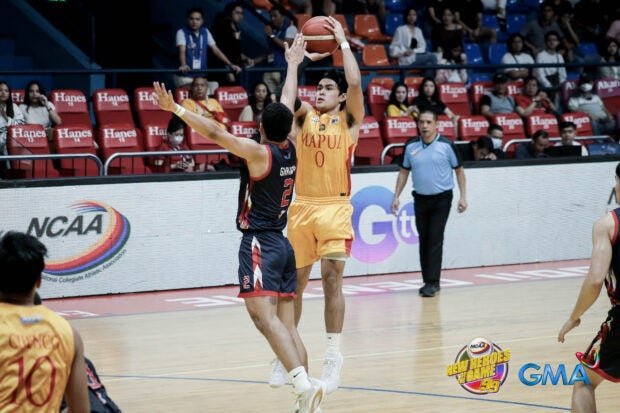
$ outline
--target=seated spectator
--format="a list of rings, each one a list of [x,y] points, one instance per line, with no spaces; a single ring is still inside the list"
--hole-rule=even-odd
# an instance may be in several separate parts
[[[503,129],[500,125],[491,123],[487,129],[486,135],[492,139],[494,148],[496,150],[501,150],[502,142],[503,144],[504,133]]]
[[[414,112],[417,116],[416,107],[412,105],[408,105],[408,87],[402,82],[396,82],[392,88],[389,99],[388,105],[386,109],[386,116],[388,117],[409,116],[414,117]]]
[[[415,119],[422,111],[429,110],[433,112],[437,115],[445,114],[450,118],[455,126],[457,125],[459,116],[458,116],[447,107],[440,99],[437,85],[434,79],[430,77],[425,77],[421,83],[418,90],[418,95],[412,100],[411,105],[415,106],[414,113]]]
[[[536,70],[536,76],[542,89],[547,91],[551,99],[555,102],[556,106],[560,106],[558,100],[560,86],[567,78],[566,67],[541,67]],[[546,49],[538,53],[536,57],[536,63],[543,64],[565,64],[564,60],[562,56],[558,51],[560,37],[557,32],[551,31],[545,35]]]
[[[579,89],[578,95],[570,98],[568,102],[568,109],[571,111],[579,111],[587,113],[590,119],[594,135],[613,135],[616,131],[616,123],[614,117],[606,108],[600,97],[592,92],[593,86],[593,80],[589,75],[584,73],[581,76],[578,83]]]
[[[351,3],[356,3],[353,7],[355,9],[351,12],[354,14],[374,14],[377,18],[379,25],[382,30],[385,26],[385,22],[387,13],[386,5],[384,0],[357,0],[354,2],[349,0],[344,2]]]
[[[24,124],[24,116],[18,106],[13,102],[11,89],[9,84],[5,81],[0,81],[0,154],[4,155],[8,155],[6,144],[8,127],[14,125]],[[0,173],[8,166],[8,161],[6,162],[0,162]]]
[[[534,77],[527,77],[524,82],[523,92],[515,98],[517,105],[517,113],[524,118],[536,112],[551,113],[558,117],[559,115],[556,110],[556,106],[551,100],[545,92],[540,90],[538,80]]]
[[[547,3],[552,7],[556,16],[561,16],[566,13],[572,13],[573,11],[573,5],[570,1],[566,0],[549,0]]]
[[[549,144],[549,137],[547,132],[543,130],[538,130],[532,135],[531,142],[522,144],[516,147],[514,155],[514,159],[525,159],[546,158],[549,156],[545,153],[545,149]]]
[[[227,129],[230,119],[217,100],[213,98],[209,98],[207,94],[208,84],[206,77],[199,76],[194,78],[191,85],[189,98],[183,100],[182,105],[186,109],[210,119],[219,124],[222,129]]]
[[[273,71],[267,71],[263,73],[263,80],[273,94],[276,92],[282,83],[283,77],[282,75],[286,67],[286,62],[284,53],[286,43],[290,46],[298,31],[296,27],[288,22],[284,13],[279,7],[274,7],[269,11],[270,19],[270,24],[264,25],[264,32],[267,37],[269,50],[265,59],[267,67],[275,68]],[[275,95],[273,95],[271,100],[275,100]]]
[[[581,146],[581,156],[587,156],[589,155],[588,151],[584,145],[579,142],[575,140],[577,132],[577,126],[572,122],[569,121],[565,122],[560,122],[559,126],[561,141],[556,143],[554,146]]]
[[[456,23],[454,14],[451,8],[446,7],[443,11],[441,22],[441,24],[436,26],[433,30],[431,38],[431,42],[433,46],[433,51],[440,53],[447,50],[457,44],[463,45],[464,29],[462,25]]]
[[[485,94],[481,99],[480,104],[480,113],[490,121],[492,120],[492,116],[496,114],[503,114],[515,112],[517,108],[515,99],[507,94],[507,88],[508,78],[502,71],[493,75],[493,89]]]
[[[186,151],[190,149],[185,140],[184,132],[185,130],[185,124],[178,116],[173,116],[170,120],[162,144],[157,151]],[[166,170],[174,172],[185,172],[202,171],[205,169],[203,165],[196,166],[194,158],[190,155],[174,155],[172,156],[160,156],[154,161],[154,165],[160,167],[166,167]],[[210,164],[210,170],[214,170]]]
[[[604,15],[599,4],[600,0],[581,0],[576,3],[574,8],[575,12],[575,17],[578,34],[581,40],[585,42],[598,42],[602,35],[605,23],[606,25]]]
[[[532,56],[536,56],[541,51],[545,49],[546,45],[545,35],[552,30],[558,34],[558,38],[563,34],[559,25],[556,20],[556,16],[553,7],[547,2],[541,3],[538,19],[529,20],[527,24],[519,31],[525,40],[525,47]]]
[[[426,41],[420,28],[416,27],[417,17],[417,11],[410,7],[403,14],[403,18],[404,24],[396,28],[389,49],[390,56],[398,59],[398,66],[409,66],[414,65],[418,66],[433,65],[437,63],[437,57],[433,54],[426,51]]]
[[[261,122],[262,114],[264,109],[271,101],[271,93],[265,82],[259,82],[254,85],[252,92],[249,98],[249,104],[244,107],[239,116],[239,121],[250,121]]]
[[[535,64],[533,57],[529,54],[524,52],[524,39],[522,35],[518,33],[514,33],[509,36],[506,43],[508,52],[504,54],[501,60],[502,65],[513,64]],[[524,79],[529,76],[531,68],[510,67],[505,69],[505,73],[510,79],[515,80]]]
[[[483,21],[483,4],[481,0],[459,0],[458,2],[454,2],[452,6],[454,10],[456,22],[464,28],[465,33],[471,42],[478,43],[482,42],[497,43],[497,34],[496,30],[482,25]]]
[[[574,16],[572,8],[558,7],[559,13],[556,11],[557,21],[564,36],[564,37],[560,39],[560,46],[558,47],[558,51],[567,63],[582,63],[585,57],[579,50],[580,39],[574,28]],[[568,69],[572,72],[582,72],[584,68],[578,67]]]
[[[437,73],[435,79],[437,83],[451,82],[467,84],[469,79],[467,70],[466,68],[456,69],[437,69]],[[437,64],[448,66],[451,65],[456,65],[467,64],[467,59],[465,53],[463,53],[463,48],[461,44],[456,44],[448,50],[443,52],[442,57]]]
[[[483,6],[484,6],[483,10],[488,10],[495,11],[498,22],[502,31],[506,32],[506,6],[507,0],[482,0]]]
[[[27,84],[23,103],[19,107],[24,117],[25,124],[41,124],[45,129],[49,141],[52,141],[53,133],[53,127],[61,124],[61,119],[53,103],[48,100],[45,90],[39,81],[33,80]]]
[[[492,139],[487,136],[481,136],[475,141],[471,141],[466,145],[458,145],[462,161],[498,160],[498,156],[494,151],[494,147]]]
[[[615,65],[609,66],[598,66],[598,78],[611,78],[615,79],[620,80],[620,54],[619,50],[620,42],[612,38],[608,38],[604,41],[602,49],[604,53],[601,58],[601,62],[611,63],[615,63]]]

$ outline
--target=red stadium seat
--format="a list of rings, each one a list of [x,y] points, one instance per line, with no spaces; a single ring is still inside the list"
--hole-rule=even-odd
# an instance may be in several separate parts
[[[112,89],[98,89],[93,92],[93,108],[96,121],[98,126],[103,125],[118,125],[122,124],[135,126],[128,95],[125,90],[118,88]]]
[[[373,14],[357,14],[354,16],[353,29],[354,34],[369,42],[378,43],[386,43],[390,42],[392,37],[381,32],[378,21],[377,16]]]
[[[307,102],[314,106],[316,102],[317,87],[313,85],[300,85],[298,88],[298,96],[301,101]]]
[[[526,133],[530,138],[537,130],[544,130],[548,133],[549,137],[560,137],[557,118],[554,115],[545,113],[535,113],[526,117]]]
[[[185,99],[189,98],[191,88],[187,86],[183,86],[176,89],[174,93],[174,99],[176,103],[181,104]]]
[[[383,148],[383,144],[380,127],[379,123],[375,117],[371,116],[365,116],[360,128],[360,133],[357,146],[355,152],[355,165],[379,165]]]
[[[259,122],[249,121],[244,122],[238,121],[232,121],[229,127],[229,130],[231,134],[237,137],[244,138],[248,138],[259,133]]]
[[[362,50],[362,54],[361,58],[363,66],[384,66],[388,67],[393,65],[383,44],[366,44]],[[376,69],[377,74],[397,74],[400,72],[395,69]],[[363,70],[361,74],[367,74],[368,70]]]
[[[24,90],[17,90],[13,89],[15,90],[11,90],[11,94],[13,103],[19,105],[24,102],[25,92]]]
[[[456,114],[462,116],[472,116],[471,107],[467,90],[464,84],[460,83],[454,83],[442,83],[438,85],[439,91],[439,96],[442,102],[451,110]]]
[[[185,135],[190,149],[195,150],[223,150],[223,148],[208,138],[201,135],[190,126],[186,126]],[[215,164],[223,160],[228,164],[228,153],[222,153],[224,154],[195,155],[194,158],[197,164]]]
[[[157,151],[162,145],[164,136],[167,134],[167,124],[160,124],[154,123],[144,125],[141,129],[143,134],[144,142],[144,150],[149,152],[153,151]]]
[[[91,126],[72,125],[66,126],[62,125],[54,127],[53,140],[55,149],[58,154],[91,154],[97,156],[97,150],[95,146],[95,142],[93,130]],[[98,176],[100,171],[98,165],[94,160],[85,158],[60,159],[60,171],[62,176]]]
[[[502,127],[504,133],[504,137],[502,142],[502,146],[510,140],[517,139],[525,139],[526,137],[525,129],[523,120],[518,114],[514,113],[507,114],[496,114],[492,116],[492,123],[498,125]]]
[[[419,88],[424,78],[425,77],[415,76],[409,76],[405,77],[404,82],[407,85],[408,89],[408,98],[411,102],[411,100],[419,95]]]
[[[395,82],[394,78],[393,77],[385,76],[376,76],[371,78],[369,83],[382,85],[383,86],[390,89],[392,88]]]
[[[41,155],[50,154],[49,142],[44,128],[39,124],[25,124],[21,125],[14,125],[8,127],[6,144],[9,155]],[[17,160],[11,161],[11,169],[7,171],[9,177],[14,178],[35,178],[58,177],[59,175],[53,164],[51,159],[47,160]]]
[[[220,104],[231,120],[238,120],[240,114],[244,107],[248,105],[249,101],[247,91],[241,86],[220,86],[215,91],[215,98]]]
[[[473,104],[473,109],[475,114],[480,114],[480,102],[485,93],[492,90],[492,81],[488,80],[490,81],[485,81],[473,82],[470,87],[471,101]]]
[[[565,112],[560,116],[560,120],[563,122],[569,121],[574,123],[577,127],[576,134],[579,137],[585,137],[592,136],[593,132],[590,118],[586,113],[582,112]]]
[[[382,131],[382,136],[385,146],[395,143],[406,143],[409,139],[418,135],[417,125],[414,119],[405,115],[404,117],[386,117],[381,121]],[[398,154],[402,153],[403,148],[399,148],[396,150],[392,150],[388,152],[389,157],[385,161],[390,161]]]
[[[608,111],[614,114],[620,111],[620,80],[616,79],[599,79],[595,81],[594,88],[596,94],[598,94]]]
[[[560,86],[562,101],[564,107],[568,107],[568,101],[574,94],[577,87],[577,81],[575,80],[565,80]]]
[[[115,153],[131,152],[141,152],[143,147],[142,140],[141,131],[133,126],[113,124],[114,125],[100,125],[97,135],[97,140],[99,144],[104,163]],[[108,174],[143,174],[147,172],[143,159],[140,157],[123,157],[111,162],[108,170]]]
[[[86,97],[82,91],[73,89],[56,89],[51,91],[50,96],[50,101],[55,105],[57,112],[61,118],[63,126],[72,125],[81,125],[91,127],[93,123],[90,114]]]
[[[369,107],[370,115],[374,116],[380,123],[385,116],[385,112],[389,101],[389,97],[391,93],[391,86],[389,89],[385,86],[377,84],[369,83],[366,88],[366,99],[368,107]]]
[[[522,80],[518,80],[520,81],[511,81],[507,83],[507,94],[512,97],[515,98],[520,95],[522,94],[523,90],[524,84]]]
[[[481,136],[485,135],[487,130],[489,126],[489,122],[484,116],[478,115],[471,116],[461,116],[458,120],[458,134],[459,140],[474,141],[478,139]]]
[[[438,116],[437,129],[439,134],[443,136],[447,137],[454,142],[456,139],[456,132],[454,122],[447,115],[443,114]]]
[[[152,87],[139,87],[134,90],[133,108],[136,114],[139,126],[142,126],[150,124],[167,125],[172,116],[172,113],[161,109],[159,107],[152,98],[152,94],[154,90]]]

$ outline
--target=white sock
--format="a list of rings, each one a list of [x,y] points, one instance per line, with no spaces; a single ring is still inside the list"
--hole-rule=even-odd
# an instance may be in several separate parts
[[[341,333],[328,333],[327,336],[327,349],[326,353],[328,354],[332,354],[339,353],[340,351],[340,347]]]
[[[294,388],[294,392],[299,394],[304,392],[311,388],[312,385],[306,372],[304,366],[298,366],[289,372],[289,377],[292,383]]]

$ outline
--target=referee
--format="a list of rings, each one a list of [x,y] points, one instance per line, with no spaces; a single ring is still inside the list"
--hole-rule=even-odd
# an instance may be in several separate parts
[[[420,113],[418,120],[420,135],[409,140],[405,146],[396,185],[392,208],[392,213],[397,216],[399,209],[399,197],[407,182],[409,172],[412,173],[415,221],[419,237],[419,251],[421,268],[424,285],[419,291],[421,297],[433,297],[440,289],[440,278],[442,259],[444,232],[452,203],[454,182],[452,170],[455,170],[460,193],[457,212],[462,213],[467,209],[466,190],[466,180],[460,157],[452,141],[437,133],[437,116],[433,111],[425,110]]]

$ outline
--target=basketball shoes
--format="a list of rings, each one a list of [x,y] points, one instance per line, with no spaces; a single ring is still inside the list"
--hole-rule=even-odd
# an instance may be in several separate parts
[[[283,386],[287,383],[288,374],[285,368],[281,362],[277,357],[272,363],[274,365],[270,374],[269,379],[269,385],[275,388]]]
[[[340,371],[342,367],[344,360],[343,356],[340,352],[331,354],[333,353],[326,354],[323,364],[323,369],[321,379],[326,384],[327,388],[327,394],[331,393],[337,389],[340,383]]]
[[[326,393],[326,384],[321,380],[310,378],[312,386],[308,390],[303,393],[298,394],[293,411],[295,413],[321,413],[320,405]]]

